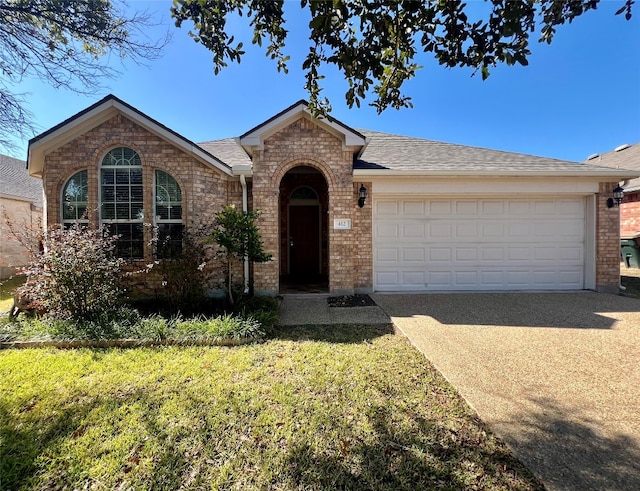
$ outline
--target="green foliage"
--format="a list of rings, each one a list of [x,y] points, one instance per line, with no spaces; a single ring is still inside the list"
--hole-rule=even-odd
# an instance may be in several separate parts
[[[112,255],[117,237],[110,235],[103,229],[93,229],[81,224],[75,224],[68,229],[53,227],[46,232],[44,239],[44,251],[33,259],[29,266],[23,272],[29,278],[22,290],[29,298],[41,300],[48,311],[55,317],[76,321],[91,321],[105,315],[109,316],[115,310],[120,292],[119,282],[121,261]]]
[[[216,340],[221,339],[232,339],[236,340],[245,339],[256,339],[264,337],[265,333],[259,321],[250,316],[246,318],[230,315],[226,315],[215,318],[197,318],[177,323],[175,329],[175,338],[184,341]]]
[[[551,42],[558,26],[596,8],[600,0],[559,1],[555,0],[525,1],[488,0],[477,18],[471,19],[471,9],[461,0],[419,2],[379,0],[330,1],[300,0],[300,9],[308,8],[310,13],[309,31],[310,47],[303,65],[310,105],[316,114],[325,114],[332,109],[328,100],[321,97],[320,81],[324,78],[319,69],[324,65],[335,65],[343,74],[349,87],[345,95],[349,107],[357,106],[373,92],[373,105],[379,113],[388,108],[411,107],[411,100],[401,90],[404,83],[414,77],[421,67],[413,61],[418,51],[431,53],[441,65],[449,67],[469,67],[486,79],[490,73],[489,68],[501,63],[528,65],[530,36],[539,30],[541,42]],[[244,45],[226,32],[226,21],[232,15],[246,16],[253,30],[252,43],[260,46],[268,38],[266,54],[277,63],[278,71],[285,71],[288,58],[284,53],[287,32],[284,28],[283,0],[225,0],[213,2],[198,0],[175,0],[171,12],[179,28],[185,20],[193,21],[194,27],[188,32],[192,38],[212,51],[214,68],[216,74],[231,61],[240,62]],[[616,12],[630,19],[634,0],[619,0],[623,6]]]
[[[35,76],[57,88],[61,87],[83,93],[90,93],[101,87],[101,81],[116,74],[114,70],[98,60],[109,55],[130,59],[137,62],[158,57],[167,41],[150,42],[145,33],[152,26],[146,13],[125,13],[125,2],[106,0],[85,0],[63,1],[41,0],[0,0],[0,128],[0,145],[11,149],[10,141],[5,135],[11,133],[22,136],[32,133],[34,129],[29,120],[31,115],[25,107],[26,101],[22,95],[13,91],[25,78]]]
[[[232,273],[233,264],[242,262],[245,258],[253,262],[265,262],[271,260],[271,255],[265,252],[258,228],[255,222],[261,212],[244,212],[239,210],[233,205],[228,205],[223,207],[222,211],[218,212],[215,217],[213,230],[209,236],[209,241],[217,244],[220,248],[218,255],[224,258],[226,265],[226,272],[227,278],[226,285],[227,297],[232,306],[235,302],[233,294]]]
[[[259,308],[245,305],[241,313],[207,316],[203,315],[185,319],[180,316],[167,317],[156,314],[143,317],[136,310],[126,306],[121,306],[110,312],[101,314],[90,320],[77,320],[47,317],[22,317],[10,323],[8,317],[0,318],[0,342],[23,341],[76,341],[135,340],[142,341],[173,342],[184,344],[195,342],[217,342],[223,340],[254,340],[264,338],[268,332],[272,332],[277,319],[277,305],[265,305]]]
[[[158,244],[158,256],[162,258],[154,268],[160,275],[162,279],[162,289],[160,293],[162,301],[166,302],[169,308],[186,314],[196,311],[202,303],[206,301],[205,288],[206,277],[204,269],[208,259],[202,238],[195,233],[183,232],[182,247],[180,251],[169,256],[161,251],[167,244]]]

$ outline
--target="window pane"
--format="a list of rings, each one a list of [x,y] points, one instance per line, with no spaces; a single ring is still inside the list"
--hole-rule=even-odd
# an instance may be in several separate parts
[[[111,224],[109,228],[111,233],[119,236],[116,242],[116,253],[118,257],[135,259],[144,257],[143,227],[142,224]]]
[[[111,203],[103,203],[102,206],[102,215],[101,215],[103,220],[108,220],[115,219],[115,205]]]
[[[169,216],[170,219],[174,219],[176,220],[181,219],[182,215],[182,206],[180,205],[173,205],[169,210],[170,213]]]
[[[142,201],[143,197],[143,191],[142,186],[131,186],[131,192],[130,190],[131,195],[131,199],[134,201]]]
[[[163,205],[156,205],[156,216],[161,220],[165,220],[169,219],[169,209],[167,206]]]
[[[182,202],[181,190],[176,180],[170,175],[164,171],[156,170],[156,187],[155,191],[156,207],[156,211],[155,215],[162,220],[170,219],[179,221],[182,217]]]
[[[130,180],[132,184],[142,184],[142,169],[138,169],[134,168],[130,170]]]
[[[82,170],[73,175],[66,183],[62,195],[62,215],[63,220],[72,220],[87,219],[85,215],[88,198],[88,174],[87,170]]]
[[[130,213],[129,203],[125,203],[116,203],[116,218],[120,220],[127,220],[131,218]]]
[[[114,184],[115,182],[115,171],[112,169],[102,169],[102,183],[103,185],[107,185]]]
[[[115,176],[116,184],[129,184],[130,180],[129,179],[129,169],[116,169],[115,172]]]

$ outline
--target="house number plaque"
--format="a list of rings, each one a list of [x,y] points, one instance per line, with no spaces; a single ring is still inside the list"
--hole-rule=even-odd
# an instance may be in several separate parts
[[[337,230],[350,230],[351,228],[351,219],[340,219],[336,218],[335,220],[334,218],[334,229]]]

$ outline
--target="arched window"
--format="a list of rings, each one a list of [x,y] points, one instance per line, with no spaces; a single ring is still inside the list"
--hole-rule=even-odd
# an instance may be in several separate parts
[[[100,186],[100,214],[102,224],[107,225],[112,233],[120,236],[116,245],[116,252],[119,257],[132,259],[144,257],[144,245],[143,222],[144,218],[142,166],[140,158],[136,152],[129,148],[119,147],[113,149],[106,154],[101,163]]]
[[[318,196],[314,189],[307,186],[300,186],[292,192],[290,199],[293,201],[295,200],[308,201],[314,200],[316,201],[318,200]]]
[[[154,212],[157,235],[157,255],[162,258],[173,257],[179,254],[182,250],[182,236],[183,232],[182,221],[182,195],[180,186],[174,178],[169,174],[161,170],[155,170],[155,208]]]
[[[64,187],[62,193],[61,206],[62,222],[66,229],[76,222],[84,223],[88,222],[87,210],[88,196],[88,174],[87,170],[81,170],[69,178]]]

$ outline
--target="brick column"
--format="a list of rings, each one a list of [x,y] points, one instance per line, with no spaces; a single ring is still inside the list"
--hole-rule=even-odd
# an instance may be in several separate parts
[[[616,294],[619,292],[620,274],[620,207],[607,208],[607,199],[611,197],[614,188],[618,185],[617,181],[599,184],[599,192],[596,197],[596,291]]]

